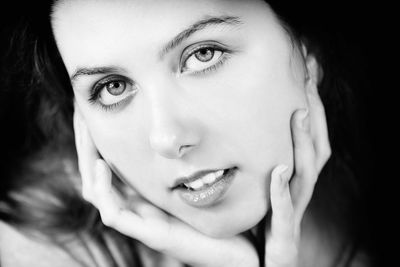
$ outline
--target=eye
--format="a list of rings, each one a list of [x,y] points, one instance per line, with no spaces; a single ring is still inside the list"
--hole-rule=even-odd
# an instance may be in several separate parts
[[[89,101],[93,103],[98,103],[102,107],[106,109],[113,108],[122,103],[126,100],[133,96],[136,91],[136,87],[134,86],[132,81],[124,77],[115,76],[111,76],[103,79],[96,83],[93,88],[91,94]]]
[[[184,51],[184,57],[183,64],[181,64],[181,73],[185,72],[189,74],[193,74],[204,73],[211,70],[216,69],[217,66],[221,65],[228,55],[227,50],[214,44],[206,44],[202,45],[198,45],[191,49],[190,47]],[[189,52],[185,51],[189,50]]]
[[[114,96],[118,96],[122,94],[123,94],[126,89],[127,85],[125,81],[114,81],[107,83],[105,86],[105,88],[108,92],[109,93]]]

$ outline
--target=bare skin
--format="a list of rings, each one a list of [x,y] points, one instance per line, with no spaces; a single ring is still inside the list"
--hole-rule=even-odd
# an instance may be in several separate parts
[[[83,181],[85,197],[99,209],[104,223],[127,235],[139,240],[152,249],[166,254],[180,261],[196,266],[258,266],[258,260],[255,252],[246,240],[239,235],[233,238],[223,239],[214,239],[203,235],[179,220],[168,215],[161,210],[148,203],[137,195],[127,208],[126,201],[111,187],[111,171],[105,162],[98,157],[94,144],[90,140],[90,136],[77,112],[75,118],[75,124],[77,135],[77,145]],[[273,171],[271,177],[270,195],[273,215],[270,229],[268,229],[266,247],[266,266],[270,267],[299,266],[299,260],[310,256],[300,254],[300,228],[303,216],[310,199],[319,173],[329,156],[329,143],[327,139],[319,139],[319,142],[313,143],[310,132],[310,117],[319,124],[319,130],[326,132],[324,110],[316,90],[309,91],[310,110],[300,110],[293,115],[291,125],[294,144],[294,156],[296,164],[296,174],[292,177],[284,174],[288,166],[278,165]],[[191,246],[192,242],[203,245],[195,247]],[[325,258],[328,264],[330,256],[328,252]]]

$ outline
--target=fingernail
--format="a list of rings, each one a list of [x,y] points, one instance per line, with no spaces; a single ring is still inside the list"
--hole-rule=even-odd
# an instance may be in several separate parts
[[[300,110],[299,113],[301,113],[297,116],[299,116],[297,124],[298,127],[303,130],[307,130],[308,128],[308,122],[307,120],[309,112],[307,108]]]
[[[288,167],[289,166],[283,165],[281,166],[283,166],[279,174],[280,180],[280,194],[283,195],[284,195],[286,191],[288,186],[288,182],[290,177],[287,175],[282,175],[287,171]]]
[[[288,166],[283,164],[282,164],[277,167],[277,172],[280,178],[281,184],[283,184],[287,182],[287,178],[282,176],[283,172],[284,173],[288,170]]]

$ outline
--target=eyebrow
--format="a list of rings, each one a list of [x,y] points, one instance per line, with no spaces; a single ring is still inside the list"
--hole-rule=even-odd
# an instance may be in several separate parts
[[[194,23],[179,33],[162,48],[159,53],[159,58],[160,60],[169,52],[181,44],[185,40],[195,33],[208,27],[218,25],[240,25],[243,23],[238,16],[208,16]],[[70,77],[71,82],[75,81],[81,76],[88,75],[105,74],[119,72],[124,70],[120,68],[116,67],[98,67],[88,68],[84,67],[82,68],[78,68]]]
[[[164,46],[159,54],[159,58],[161,59],[169,52],[175,48],[179,45],[185,40],[187,39],[196,32],[204,29],[207,27],[217,25],[238,25],[243,24],[239,17],[235,16],[219,16],[217,17],[213,16],[209,16],[205,18],[198,21],[194,23],[184,30],[178,34],[170,41]]]
[[[84,68],[79,68],[75,71],[73,75],[70,76],[71,83],[78,79],[78,77],[86,75],[90,75],[105,74],[121,72],[127,72],[123,69],[118,67],[114,67],[110,66],[112,67],[96,67],[90,68],[82,67]]]

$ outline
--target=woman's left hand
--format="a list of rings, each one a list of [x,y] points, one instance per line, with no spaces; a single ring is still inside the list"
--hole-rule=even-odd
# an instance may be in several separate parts
[[[271,176],[270,195],[272,212],[271,223],[271,227],[267,234],[265,256],[266,267],[297,267],[299,262],[300,228],[304,213],[311,199],[318,176],[331,154],[324,108],[316,89],[307,92],[308,106],[308,110],[299,110],[294,113],[291,120],[291,124],[294,156],[294,174],[289,184],[290,176],[285,173],[287,166],[279,165],[274,169]]]

